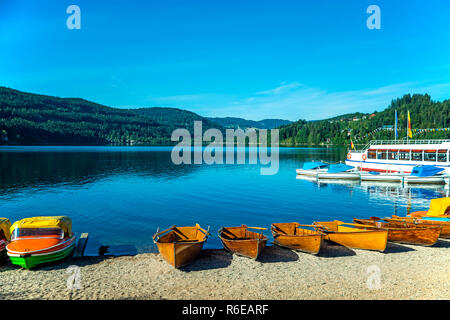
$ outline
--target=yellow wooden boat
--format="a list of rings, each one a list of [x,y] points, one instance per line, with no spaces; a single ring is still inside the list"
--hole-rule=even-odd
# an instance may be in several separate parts
[[[321,222],[314,222],[314,225],[318,231],[325,233],[325,239],[350,248],[381,251],[385,250],[387,243],[388,235],[388,231],[375,229],[373,227],[350,223],[346,223],[336,220],[335,221]]]

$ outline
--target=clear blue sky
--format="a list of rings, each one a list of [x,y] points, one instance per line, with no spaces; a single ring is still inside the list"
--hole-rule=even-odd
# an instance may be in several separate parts
[[[419,1],[339,0],[247,1],[240,0],[128,1],[57,0],[51,1],[0,1],[0,85],[30,92],[66,97],[80,97],[113,107],[137,107],[166,106],[187,109],[205,116],[235,116],[257,120],[265,118],[303,119],[320,119],[348,112],[382,110],[395,98],[407,93],[430,93],[434,100],[450,99],[450,0]],[[66,7],[76,3],[81,9],[81,30],[68,30],[66,26]],[[376,3],[381,9],[381,30],[370,30],[366,27],[367,7]]]

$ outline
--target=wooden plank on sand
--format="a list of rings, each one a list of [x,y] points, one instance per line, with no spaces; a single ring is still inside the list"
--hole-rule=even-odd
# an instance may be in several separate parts
[[[83,256],[88,239],[88,233],[82,233],[79,239],[73,255],[73,258],[78,258]]]

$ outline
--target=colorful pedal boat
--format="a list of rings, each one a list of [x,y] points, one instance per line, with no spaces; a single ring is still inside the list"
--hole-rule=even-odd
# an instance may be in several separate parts
[[[10,230],[11,224],[8,218],[0,218],[0,260],[2,260],[7,257],[6,251],[6,247],[10,239]]]
[[[40,217],[28,218],[15,222],[11,228],[11,241],[6,247],[8,256],[13,264],[29,269],[42,264],[57,261],[67,257],[73,252],[76,242],[76,237],[72,234],[70,218],[63,216],[57,217]]]
[[[425,218],[438,219],[441,221],[449,221],[450,217],[450,197],[440,198],[430,200],[430,207],[428,211],[418,211],[408,214],[409,217],[416,218]]]
[[[296,222],[291,223],[275,223],[271,225],[271,229],[274,240],[273,243],[279,246],[312,254],[318,254],[322,246],[322,244],[325,234],[314,230],[307,229],[304,227],[315,227],[311,225],[303,225]]]
[[[203,245],[206,241],[209,234],[209,227],[206,231],[197,224],[193,227],[176,227],[175,225],[163,231],[159,231],[159,227],[153,238],[154,242],[155,242],[162,257],[171,265],[176,268],[179,268],[188,264],[194,260],[202,250]]]

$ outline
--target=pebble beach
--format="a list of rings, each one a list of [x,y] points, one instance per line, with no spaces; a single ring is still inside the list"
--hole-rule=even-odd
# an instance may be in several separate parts
[[[25,270],[5,262],[0,262],[0,299],[89,299],[150,299],[154,300],[169,299],[234,299],[268,299],[273,300],[314,299],[450,299],[450,240],[440,240],[432,247],[424,247],[389,243],[384,253],[352,249],[327,243],[318,256],[293,251],[275,246],[268,246],[257,261],[231,254],[224,250],[204,250],[192,264],[178,270],[168,265],[158,253],[148,253],[131,256],[104,256],[69,259],[57,264],[49,265],[31,270]]]

